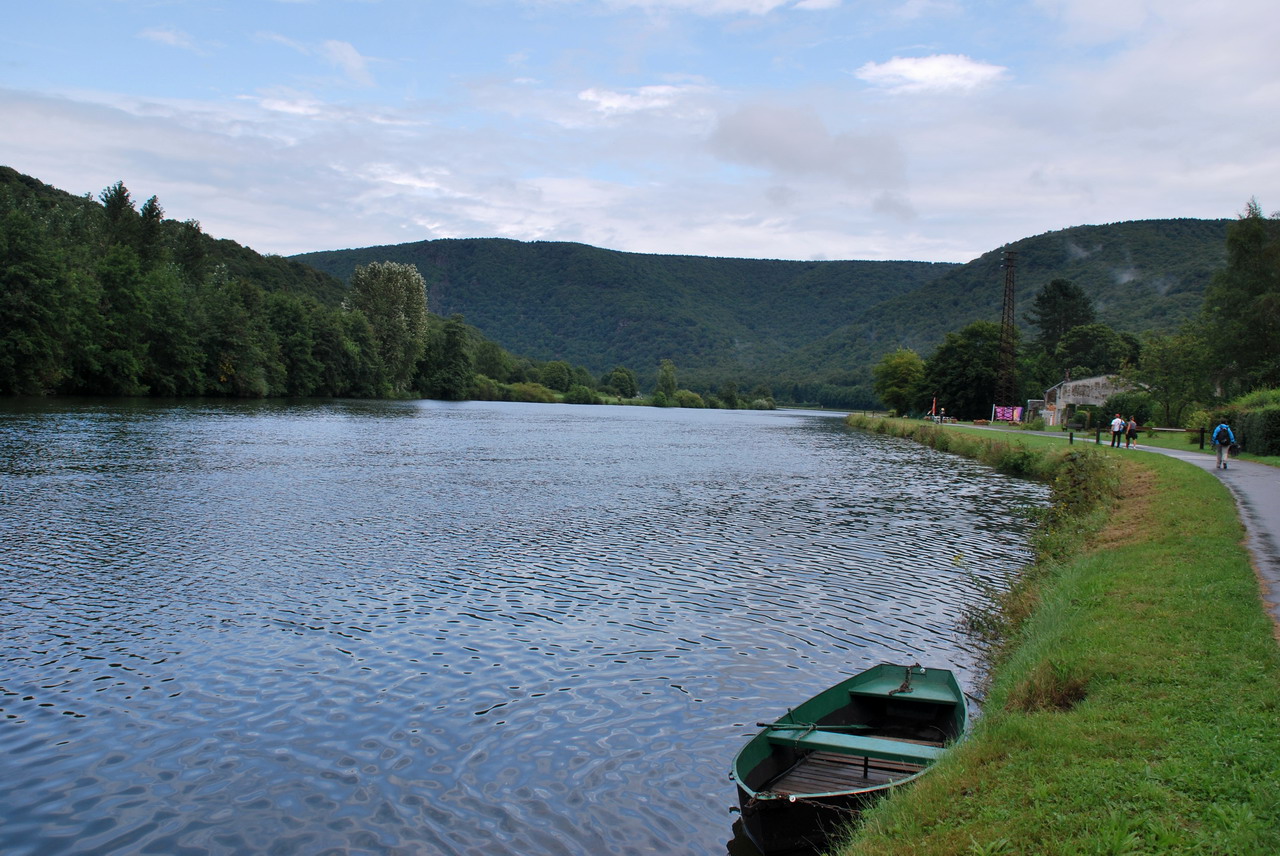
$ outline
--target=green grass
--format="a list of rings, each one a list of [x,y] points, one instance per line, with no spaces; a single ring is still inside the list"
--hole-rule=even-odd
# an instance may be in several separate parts
[[[1122,502],[1087,546],[1061,561],[1037,567],[1030,583],[1033,606],[1006,646],[974,734],[924,779],[868,812],[861,830],[837,852],[841,856],[963,854],[1280,854],[1280,651],[1242,540],[1243,531],[1231,498],[1213,474],[1160,455],[1121,455],[1103,451],[1120,469]],[[1030,449],[1064,445],[1056,438],[1018,437]]]

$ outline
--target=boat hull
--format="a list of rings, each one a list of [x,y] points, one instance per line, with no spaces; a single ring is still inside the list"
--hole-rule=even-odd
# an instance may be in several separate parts
[[[882,664],[843,681],[809,699],[750,739],[735,758],[733,768],[744,832],[765,856],[816,853],[878,798],[924,773],[967,728],[967,704],[955,678],[948,670]]]

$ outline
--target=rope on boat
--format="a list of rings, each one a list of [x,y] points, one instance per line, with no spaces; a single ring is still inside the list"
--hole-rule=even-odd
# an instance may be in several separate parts
[[[906,667],[903,683],[896,689],[889,691],[886,695],[891,696],[900,693],[911,693],[913,690],[911,685],[913,673],[912,669],[921,669],[923,673],[923,667],[918,662],[910,666]]]

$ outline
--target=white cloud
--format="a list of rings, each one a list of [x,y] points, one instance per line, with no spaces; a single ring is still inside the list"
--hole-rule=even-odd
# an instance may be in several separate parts
[[[151,27],[138,32],[137,37],[146,40],[200,54],[206,53],[189,34],[172,27]]]
[[[336,40],[326,40],[319,49],[320,55],[333,65],[343,71],[350,80],[359,85],[368,87],[374,85],[374,79],[368,68],[368,59],[360,54],[350,43]]]
[[[867,83],[884,88],[896,93],[912,93],[970,91],[981,88],[997,81],[1007,74],[1005,67],[979,62],[962,55],[948,54],[914,58],[895,57],[884,63],[868,62],[855,72],[855,76]]]
[[[598,88],[590,88],[579,93],[578,99],[591,105],[593,109],[606,115],[626,114],[660,110],[674,106],[686,96],[704,91],[703,87],[662,85],[652,85],[637,88],[629,92],[621,92]]]

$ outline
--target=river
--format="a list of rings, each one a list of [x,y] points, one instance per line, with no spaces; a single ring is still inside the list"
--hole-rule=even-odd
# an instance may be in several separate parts
[[[980,666],[958,620],[986,582],[1001,585],[1029,556],[1025,507],[1045,503],[1045,488],[905,441],[850,431],[832,414],[445,402],[122,402],[0,402],[0,849],[7,854],[106,854],[724,854],[731,835],[729,761],[754,725],[852,672],[885,660],[951,667],[972,684]]]

